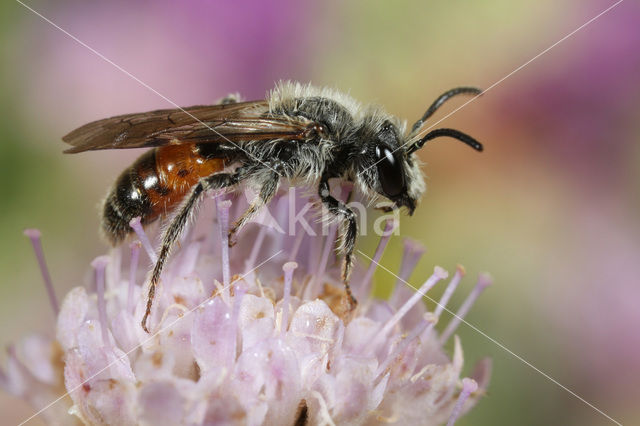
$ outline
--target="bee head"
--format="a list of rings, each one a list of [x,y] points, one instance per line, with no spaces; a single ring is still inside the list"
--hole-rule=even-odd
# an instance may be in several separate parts
[[[415,157],[407,154],[398,126],[389,120],[379,121],[373,117],[364,122],[360,130],[361,149],[356,174],[362,186],[381,195],[391,201],[397,207],[406,207],[411,215],[412,214],[425,188],[424,180]]]
[[[456,139],[479,151],[483,150],[483,145],[470,136],[455,129],[443,128],[431,130],[425,125],[425,121],[435,113],[448,99],[461,94],[480,96],[481,90],[470,87],[460,87],[448,91],[438,97],[414,125],[406,136],[402,137],[399,124],[394,124],[395,119],[388,116],[384,117],[376,110],[366,116],[358,132],[358,138],[362,146],[357,164],[357,176],[363,186],[378,193],[391,201],[398,207],[406,207],[411,215],[426,188],[416,153],[427,141],[445,136]]]

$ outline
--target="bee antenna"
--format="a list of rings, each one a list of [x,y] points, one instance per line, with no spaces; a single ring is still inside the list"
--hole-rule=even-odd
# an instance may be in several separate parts
[[[428,118],[429,118],[448,100],[455,96],[462,94],[469,94],[479,96],[482,92],[482,90],[477,88],[471,87],[459,87],[450,90],[444,93],[437,98],[431,105],[424,114],[413,126],[411,132],[412,134],[416,132]]]
[[[428,141],[440,137],[447,136],[458,140],[468,145],[479,152],[483,151],[483,145],[471,136],[457,130],[448,128],[439,128],[431,131],[418,141],[409,146],[406,154],[410,154],[421,148]]]

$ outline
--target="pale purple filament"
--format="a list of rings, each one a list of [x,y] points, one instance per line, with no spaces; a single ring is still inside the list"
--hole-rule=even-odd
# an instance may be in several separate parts
[[[41,234],[39,230],[35,229],[26,229],[23,234],[30,239],[39,265],[39,267],[42,275],[49,300],[55,315],[57,317],[59,310],[59,305],[45,260],[40,238]]]
[[[236,359],[236,357],[238,350],[237,346],[238,344],[238,335],[240,332],[239,315],[243,297],[246,292],[246,290],[242,284],[242,281],[236,281],[237,285],[235,285],[231,321],[232,325],[227,332],[231,333],[231,342],[228,363],[228,367],[231,368]]]
[[[454,317],[447,326],[440,337],[440,342],[442,346],[455,331],[466,315],[469,311],[476,300],[485,288],[491,284],[491,278],[486,274],[481,274],[474,288],[460,307]]]
[[[135,241],[130,245],[131,253],[131,257],[129,269],[129,282],[127,298],[127,309],[132,312],[134,308],[134,289],[136,285],[136,274],[138,266],[141,243],[140,241]]]
[[[445,270],[438,266],[436,266],[433,273],[426,281],[385,324],[375,337],[368,344],[364,345],[363,352],[369,352],[370,349],[374,348],[378,341],[385,338],[388,333],[417,302],[439,281],[446,278],[448,274]]]
[[[157,262],[157,255],[153,249],[149,239],[141,224],[141,217],[134,217],[129,223],[130,226],[134,231],[137,235],[149,257],[153,263]]]
[[[425,247],[416,241],[406,238],[404,241],[404,246],[400,270],[389,303],[393,306],[399,306],[411,296],[411,289],[405,285],[408,281],[419,260],[426,250]]]
[[[334,249],[337,230],[337,224],[332,224],[328,235],[326,238],[321,257],[315,273],[309,282],[305,291],[304,298],[311,299],[315,292],[315,288],[319,280],[325,273],[329,256]]]
[[[323,275],[325,272],[329,257],[335,246],[335,242],[338,225],[337,224],[333,224],[327,236],[323,250],[321,259],[318,265],[316,272],[316,276]]]
[[[281,328],[281,334],[285,333],[288,326],[288,321],[290,298],[292,284],[292,280],[294,271],[298,266],[296,262],[288,262],[283,265],[284,277],[284,289],[282,305],[282,309],[283,309],[281,321],[282,321]]]
[[[292,246],[291,253],[289,258],[292,262],[296,258],[302,242],[305,235],[305,232],[300,231],[296,236],[293,247]]]
[[[266,236],[267,228],[266,226],[260,226],[257,237],[255,239],[252,250],[248,259],[245,265],[245,269],[251,270],[254,266],[263,243]]]
[[[358,289],[357,290],[361,298],[369,294],[373,275],[389,241],[392,233],[396,226],[395,220],[391,219],[387,219],[384,231],[380,239],[374,255],[364,276]]]
[[[410,343],[414,341],[422,333],[432,329],[438,320],[434,315],[426,314],[424,318],[417,324],[409,335],[403,339],[403,340],[397,347],[383,362],[378,368],[376,376],[377,376],[377,381],[381,379],[391,363],[395,359],[399,356],[406,350]]]
[[[436,307],[434,313],[438,318],[446,306],[451,297],[455,291],[461,279],[465,273],[464,267],[458,265],[455,272],[454,276],[451,280]]]
[[[445,270],[438,266],[436,266],[433,273],[426,281],[404,304],[387,322],[379,334],[385,336],[391,329],[415,304],[419,302],[434,285],[439,281],[447,278],[448,274]]]
[[[95,278],[97,298],[97,303],[99,319],[101,326],[101,330],[103,343],[106,348],[110,348],[110,344],[108,332],[108,324],[106,311],[105,292],[105,269],[109,262],[110,258],[109,256],[98,256],[91,264],[95,271]]]
[[[476,382],[472,379],[468,378],[462,378],[462,390],[454,407],[446,426],[453,426],[460,415],[462,411],[464,404],[470,395],[477,390],[478,386]]]

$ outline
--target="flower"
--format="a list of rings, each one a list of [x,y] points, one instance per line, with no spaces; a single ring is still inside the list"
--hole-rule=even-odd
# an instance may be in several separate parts
[[[429,313],[419,299],[434,285],[448,276],[439,266],[417,292],[407,292],[403,285],[397,287],[390,301],[374,300],[367,294],[372,274],[396,225],[390,219],[367,271],[357,266],[352,281],[360,302],[353,312],[340,282],[339,262],[332,258],[335,227],[326,236],[286,235],[273,226],[257,226],[247,230],[232,250],[222,238],[228,225],[221,219],[218,232],[188,233],[164,272],[150,318],[151,335],[139,326],[147,301],[137,273],[141,247],[148,247],[145,233],[138,228],[142,242],[133,242],[128,268],[122,268],[123,247],[94,260],[95,288],[75,287],[64,297],[58,316],[55,340],[29,336],[19,345],[22,351],[10,350],[8,364],[0,379],[3,388],[28,400],[49,423],[69,424],[72,416],[86,424],[374,424],[378,423],[451,424],[474,405],[489,383],[490,361],[481,361],[470,378],[460,378],[464,360],[459,338],[455,337],[453,355],[450,359],[442,347],[479,293],[489,282],[484,276],[442,335],[433,327],[464,273],[459,266],[436,310]],[[406,281],[423,251],[415,242],[407,242],[399,280]],[[273,202],[276,221],[293,214],[286,209],[287,197]],[[231,202],[217,200],[219,218],[228,216]],[[71,396],[47,405],[65,392]]]

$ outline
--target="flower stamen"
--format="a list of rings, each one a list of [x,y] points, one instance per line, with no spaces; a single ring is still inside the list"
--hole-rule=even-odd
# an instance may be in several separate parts
[[[147,235],[141,223],[141,217],[134,217],[129,223],[129,225],[134,231],[138,237],[149,257],[154,264],[157,260],[157,255],[153,248]]]
[[[406,286],[405,284],[409,279],[422,255],[426,252],[426,248],[418,242],[407,237],[404,241],[404,246],[400,270],[394,288],[390,301],[391,306],[398,306],[408,299],[411,295],[411,289]]]
[[[317,294],[316,287],[318,283],[321,283],[321,279],[325,274],[329,256],[334,249],[337,231],[337,225],[332,223],[328,234],[324,241],[324,246],[323,246],[320,259],[311,278],[308,282],[305,290],[303,296],[304,299],[311,299],[313,295]]]
[[[469,311],[476,300],[486,287],[492,284],[492,278],[487,274],[480,274],[476,285],[467,298],[460,307],[454,317],[447,326],[440,337],[440,343],[443,345],[455,331],[466,315]]]
[[[290,261],[292,261],[296,259],[304,237],[305,236],[305,232],[298,232],[300,233],[296,234],[295,240],[289,257]]]
[[[243,297],[246,293],[246,289],[242,281],[237,281],[234,287],[233,305],[231,315],[231,327],[227,330],[230,334],[230,351],[228,361],[228,366],[231,368],[236,360],[236,358],[238,351],[238,336],[241,331],[239,324],[239,315]]]
[[[24,233],[31,241],[40,269],[51,306],[56,317],[59,312],[59,306],[58,302],[46,262],[45,260],[41,242],[41,232],[37,229],[26,229]]]
[[[433,273],[425,282],[392,317],[388,320],[377,334],[365,347],[363,352],[366,353],[376,346],[381,339],[384,339],[391,330],[414,305],[419,302],[429,290],[439,281],[447,278],[448,274],[443,268],[436,266]]]
[[[447,286],[443,294],[434,311],[434,314],[439,317],[446,306],[451,297],[455,291],[461,279],[465,274],[465,268],[461,265],[457,265],[455,274]]]
[[[136,285],[135,279],[138,267],[139,259],[140,249],[142,245],[140,241],[137,240],[130,244],[131,254],[130,258],[129,275],[129,283],[127,297],[127,310],[131,312],[135,309],[134,293],[134,289]]]
[[[284,272],[284,289],[282,305],[281,329],[280,331],[283,336],[288,327],[288,318],[289,312],[290,298],[292,283],[293,274],[298,265],[296,262],[286,262],[282,268]]]
[[[397,224],[394,219],[387,219],[385,223],[385,227],[382,235],[380,239],[372,260],[359,286],[356,291],[358,292],[358,297],[363,297],[370,294],[371,281],[374,273],[384,252],[392,234]]]
[[[455,405],[451,415],[446,425],[447,426],[453,426],[458,418],[462,412],[464,404],[470,395],[477,390],[478,386],[476,382],[472,379],[468,378],[462,378],[462,390]]]
[[[402,341],[391,354],[390,353],[378,368],[376,375],[376,384],[383,378],[383,374],[387,372],[391,363],[392,362],[404,353],[408,346],[419,336],[431,330],[437,322],[437,317],[430,313],[426,313],[423,318],[414,328],[408,336],[404,337]]]
[[[252,250],[245,265],[246,270],[251,270],[255,265],[257,258],[266,236],[267,228],[266,226],[260,226],[260,228],[253,244]]]
[[[95,281],[97,297],[97,305],[101,331],[104,347],[110,348],[110,344],[108,332],[109,329],[106,311],[105,292],[105,272],[106,266],[109,264],[110,256],[99,256],[92,261],[91,265],[95,271]]]

